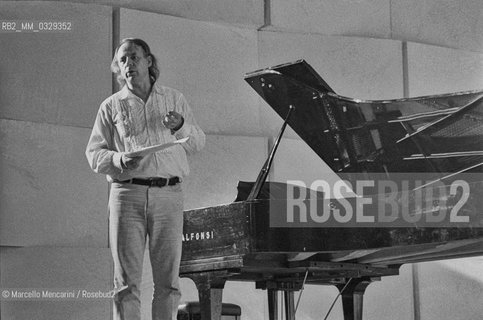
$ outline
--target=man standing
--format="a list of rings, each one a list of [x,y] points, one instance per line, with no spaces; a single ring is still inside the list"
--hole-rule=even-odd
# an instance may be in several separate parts
[[[205,143],[205,135],[199,127],[185,98],[180,92],[160,85],[157,80],[159,73],[156,60],[147,43],[140,39],[123,39],[115,52],[111,68],[124,88],[101,103],[86,151],[86,155],[90,165],[95,172],[105,174],[111,185],[109,204],[110,245],[114,263],[114,287],[127,285],[127,289],[120,291],[114,303],[114,319],[131,320],[140,320],[140,289],[144,251],[147,237],[153,273],[154,289],[152,308],[152,318],[156,320],[176,319],[178,303],[181,296],[178,283],[183,219],[183,203],[182,180],[189,172],[187,154],[201,150]],[[186,142],[143,157],[128,157],[127,153],[144,147],[171,142],[186,137],[190,138]]]

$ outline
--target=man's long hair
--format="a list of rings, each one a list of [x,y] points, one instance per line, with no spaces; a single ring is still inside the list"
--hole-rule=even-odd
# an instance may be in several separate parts
[[[157,61],[156,57],[152,54],[149,46],[144,40],[137,38],[127,38],[122,40],[121,40],[120,44],[116,48],[113,59],[111,65],[111,71],[116,75],[118,83],[122,86],[125,84],[125,80],[121,74],[117,59],[118,50],[123,44],[127,43],[131,43],[138,46],[142,48],[146,57],[151,57],[152,63],[149,69],[149,74],[151,83],[154,83],[157,79],[159,75],[159,70],[157,65]]]

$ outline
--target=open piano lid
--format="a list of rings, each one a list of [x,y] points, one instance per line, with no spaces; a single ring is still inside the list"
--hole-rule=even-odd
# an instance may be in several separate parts
[[[282,118],[286,116],[291,105],[296,107],[288,123],[294,130],[334,172],[464,172],[470,170],[481,171],[483,160],[483,91],[473,91],[425,97],[376,101],[352,99],[337,95],[306,61],[299,60],[294,62],[284,64],[246,74],[245,79],[248,83]]]

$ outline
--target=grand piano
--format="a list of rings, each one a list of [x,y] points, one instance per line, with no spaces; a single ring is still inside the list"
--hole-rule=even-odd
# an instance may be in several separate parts
[[[270,320],[280,319],[284,312],[287,320],[295,319],[296,303],[294,294],[308,284],[333,285],[339,289],[345,320],[362,320],[363,293],[368,285],[384,276],[397,275],[402,264],[483,255],[483,181],[480,174],[483,166],[483,91],[475,91],[404,99],[372,101],[353,99],[337,95],[306,61],[301,60],[248,73],[244,80],[285,120],[273,148],[255,182],[239,182],[237,197],[233,203],[184,211],[183,252],[179,276],[192,278],[198,290],[202,320],[220,320],[223,288],[226,281],[253,281],[256,288],[267,291]],[[354,204],[355,199],[363,197],[371,200],[365,211],[369,215],[382,208],[383,213],[406,212],[406,218],[386,223],[379,221],[351,221],[344,223],[329,219],[322,223],[305,219],[287,222],[288,199],[296,193],[306,195],[298,204],[322,204],[315,209],[316,216],[327,207],[336,208],[342,204],[319,190],[309,190],[279,182],[266,182],[270,166],[286,125],[290,126],[340,178],[351,186],[362,180],[399,182],[403,179],[424,176],[424,183],[382,193],[355,194],[349,203]],[[447,213],[444,220],[423,219],[437,212]],[[279,292],[283,292],[284,311],[278,311]]]

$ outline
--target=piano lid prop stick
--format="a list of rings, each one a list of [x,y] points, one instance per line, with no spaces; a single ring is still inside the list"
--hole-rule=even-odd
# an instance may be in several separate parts
[[[289,119],[292,112],[295,108],[293,105],[289,105],[289,110],[282,126],[268,158],[267,159],[255,182],[247,199],[247,202],[258,198],[261,189],[267,178],[274,156],[279,144],[280,144],[281,138],[284,132]]]
[[[342,294],[351,281],[352,279],[353,278],[349,278],[349,279],[342,289],[342,290],[339,291],[339,293],[334,300],[331,305],[325,317],[324,316],[324,320],[327,320],[334,306],[338,299]]]
[[[309,271],[308,267],[306,270],[306,271],[303,282],[302,281],[302,286],[300,291],[299,294],[295,309],[294,314],[296,314],[301,298],[304,288],[307,278]]]

